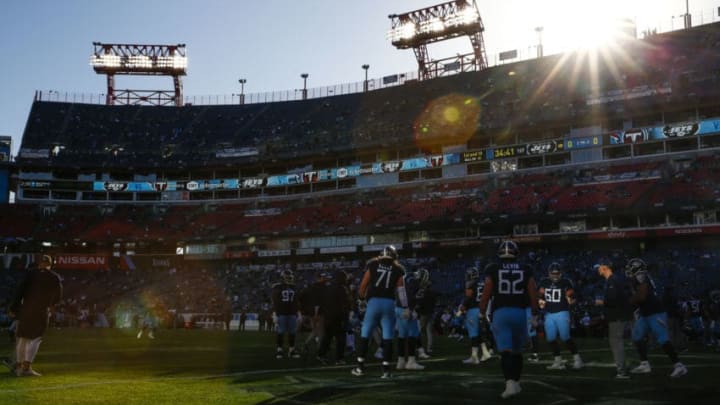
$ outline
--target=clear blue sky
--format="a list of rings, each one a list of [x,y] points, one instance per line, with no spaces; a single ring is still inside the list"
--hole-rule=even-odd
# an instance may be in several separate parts
[[[184,89],[186,96],[239,93],[237,78],[247,78],[246,93],[294,89],[301,86],[300,72],[309,72],[308,87],[315,87],[363,80],[362,64],[369,64],[371,78],[416,70],[416,64],[412,50],[396,50],[385,37],[390,25],[388,14],[400,13],[440,3],[444,1],[410,0],[128,0],[118,2],[91,0],[3,0],[0,9],[0,135],[13,135],[13,153],[17,153],[35,90],[101,94],[105,92],[105,77],[96,75],[88,63],[93,41],[112,43],[134,43],[187,44],[189,63]],[[633,18],[641,29],[656,27],[664,31],[681,27],[679,15],[685,11],[685,0],[476,0],[486,27],[485,39],[490,61],[497,52],[516,49],[522,54],[531,54],[536,40],[535,27],[544,26],[546,55],[576,46],[572,41],[583,37],[587,21],[597,21],[598,15]],[[690,10],[696,23],[718,21],[717,12],[720,0],[690,0]],[[471,51],[469,41],[463,39],[429,47],[431,57],[440,58]],[[158,82],[154,79],[118,77],[117,88],[171,88],[170,78]]]

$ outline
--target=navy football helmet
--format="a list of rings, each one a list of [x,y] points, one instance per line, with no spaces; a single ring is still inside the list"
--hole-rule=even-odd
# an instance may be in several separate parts
[[[425,268],[419,268],[415,273],[415,277],[418,281],[420,285],[424,287],[429,285],[430,283],[430,276],[429,271]]]
[[[480,278],[480,274],[479,270],[475,267],[471,267],[466,270],[465,277],[466,281],[472,281],[476,280]]]
[[[392,245],[387,245],[383,250],[381,256],[381,257],[385,257],[390,258],[394,260],[397,260],[398,256],[397,249]]]
[[[294,283],[294,275],[292,271],[288,269],[286,269],[282,271],[280,275],[283,282],[287,284],[290,284]]]
[[[562,277],[562,269],[560,264],[556,262],[552,262],[548,267],[548,275],[549,279],[553,282],[558,282]]]
[[[638,258],[631,258],[625,267],[625,273],[627,277],[632,278],[636,278],[643,275],[647,273],[647,265],[642,259]]]
[[[717,290],[717,289],[710,292],[710,298],[712,302],[716,304],[720,304],[720,290]]]
[[[497,252],[498,257],[502,259],[516,259],[519,253],[519,249],[517,245],[514,241],[510,240],[504,240],[500,245]]]

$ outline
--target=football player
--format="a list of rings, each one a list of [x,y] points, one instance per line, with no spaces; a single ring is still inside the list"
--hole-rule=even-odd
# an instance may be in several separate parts
[[[418,357],[421,359],[429,359],[432,346],[433,327],[432,323],[437,296],[436,292],[432,290],[431,285],[430,274],[427,269],[421,268],[416,273],[416,277],[419,282],[419,288],[415,295],[416,297],[416,303],[415,310],[419,317],[419,321],[420,335],[418,339]],[[426,350],[423,345],[422,338],[423,333],[427,337]]]
[[[681,305],[685,321],[683,325],[683,330],[690,340],[695,341],[706,335],[702,316],[703,312],[702,304],[701,300],[692,295],[682,302]]]
[[[154,313],[154,306],[145,312],[141,326],[141,330],[137,333],[137,339],[141,339],[143,335],[146,331],[149,339],[155,339],[155,334],[157,327],[157,320]]]
[[[708,303],[704,306],[705,316],[709,323],[709,328],[711,331],[711,336],[716,345],[720,348],[720,290],[714,288],[708,295]]]
[[[382,379],[391,378],[390,369],[390,363],[392,359],[392,341],[394,333],[396,319],[395,308],[395,296],[396,292],[402,309],[402,317],[407,320],[410,316],[407,297],[405,290],[403,276],[405,272],[404,268],[398,261],[398,256],[396,248],[389,244],[383,250],[381,255],[368,261],[359,289],[359,297],[367,300],[367,310],[363,321],[357,361],[357,367],[352,369],[352,374],[356,376],[364,376],[364,366],[368,348],[369,337],[375,327],[379,323],[382,329],[382,343],[383,355],[382,366]]]
[[[531,269],[517,261],[519,250],[517,244],[511,240],[505,240],[500,244],[497,254],[500,262],[489,264],[486,268],[485,286],[479,304],[481,313],[486,313],[490,299],[493,298],[493,305],[494,309],[492,323],[497,348],[501,355],[501,366],[506,382],[505,391],[500,395],[505,400],[522,392],[519,382],[522,372],[523,363],[522,352],[527,335],[526,316],[525,308],[530,307],[532,316],[532,324],[537,325],[537,287]]]
[[[557,339],[565,343],[574,358],[573,369],[582,369],[584,365],[575,343],[570,335],[570,317],[569,306],[575,303],[573,286],[571,281],[564,278],[560,264],[553,262],[548,266],[548,278],[541,281],[539,292],[539,306],[545,310],[545,319],[544,326],[546,338],[552,350],[555,362],[546,368],[552,370],[565,370],[565,364],[560,353],[560,347]]]
[[[476,267],[472,267],[466,270],[465,281],[465,299],[461,307],[461,311],[466,311],[465,325],[471,344],[471,356],[463,361],[464,364],[478,364],[493,358],[488,349],[487,344],[483,340],[480,333],[482,328],[487,325],[485,314],[480,312],[479,304],[485,285],[484,279],[480,278],[480,272]],[[482,348],[482,357],[479,357],[479,352]]]
[[[416,362],[416,355],[417,343],[419,339],[419,324],[417,312],[415,312],[416,302],[416,294],[419,289],[420,282],[415,273],[409,273],[404,276],[404,283],[407,296],[407,308],[412,315],[408,318],[403,316],[404,309],[400,300],[396,301],[396,312],[398,339],[398,358],[396,368],[398,370],[422,370],[426,367]]]
[[[655,285],[648,272],[646,263],[637,257],[628,261],[625,269],[626,275],[633,285],[633,294],[629,300],[636,308],[636,320],[632,332],[632,339],[636,347],[641,361],[640,365],[630,371],[636,374],[651,373],[651,367],[648,361],[648,353],[646,336],[651,332],[673,364],[673,370],[669,376],[676,378],[687,374],[688,370],[679,360],[675,348],[668,338],[667,323],[667,315],[657,294]]]
[[[284,356],[284,335],[288,334],[288,352],[287,354],[289,358],[300,358],[300,354],[295,349],[295,340],[297,328],[298,301],[293,272],[288,269],[281,271],[281,282],[272,286],[272,301],[274,313],[277,318],[277,339],[276,358],[281,360]]]

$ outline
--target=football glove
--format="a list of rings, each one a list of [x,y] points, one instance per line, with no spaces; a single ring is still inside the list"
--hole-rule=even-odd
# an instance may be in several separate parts
[[[410,311],[408,308],[404,308],[401,315],[401,318],[405,320],[408,320],[410,317],[411,316]]]

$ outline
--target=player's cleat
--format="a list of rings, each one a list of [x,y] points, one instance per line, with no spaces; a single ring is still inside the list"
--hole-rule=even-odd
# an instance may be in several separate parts
[[[142,329],[139,333],[138,331],[137,338],[138,339],[140,339],[142,336]]]
[[[574,355],[574,360],[572,368],[576,370],[582,369],[585,366],[583,361],[579,354],[575,354],[577,355]]]
[[[155,339],[155,337],[153,333],[154,332],[150,332],[148,335],[148,338],[151,339]]]
[[[566,361],[561,357],[563,356],[556,356],[555,355],[553,363],[545,369],[552,370],[565,370],[566,366]]]
[[[380,378],[383,379],[391,379],[392,377],[391,373],[389,372],[384,372],[381,376]]]
[[[557,358],[552,364],[546,367],[547,370],[565,370],[566,368],[565,363],[561,360],[562,361],[558,361]]]
[[[539,361],[539,355],[536,353],[532,353],[528,358],[528,362],[534,363],[538,363]]]
[[[616,375],[615,378],[615,379],[619,380],[623,380],[630,379],[630,375],[624,370],[618,370]]]
[[[373,356],[377,359],[383,359],[383,352],[382,348],[378,348]]]
[[[362,368],[360,367],[356,367],[351,370],[351,374],[359,377],[364,376],[364,372]]]
[[[487,345],[483,342],[481,345],[481,350],[482,354],[480,360],[482,362],[488,361],[492,358],[492,354],[490,350],[488,350]]]
[[[513,380],[507,380],[506,383],[506,387],[505,391],[501,394],[501,399],[506,399],[514,396],[520,393],[521,392],[521,388],[518,382]]]
[[[347,363],[342,359],[340,359],[336,361],[335,364],[337,366],[341,365],[345,365]]]
[[[429,359],[431,356],[425,352],[426,351],[422,348],[419,348],[418,351],[418,358],[423,359]]]
[[[489,351],[483,351],[482,355],[480,359],[481,362],[485,362],[493,358],[493,356],[491,352]]]
[[[327,357],[318,355],[316,358],[320,363],[324,365],[328,365],[329,361],[328,361]]]
[[[405,365],[405,369],[408,370],[424,370],[425,368],[426,367],[420,364],[416,361],[415,357],[409,357],[407,362]]]
[[[396,368],[398,370],[404,370],[406,367],[406,361],[404,357],[399,357],[397,361]]]
[[[24,377],[38,377],[43,375],[36,371],[31,368],[29,368],[25,370],[22,370],[21,376]]]
[[[283,350],[282,348],[277,348],[276,353],[276,359],[282,359],[284,357]]]
[[[296,350],[292,349],[290,349],[288,353],[288,357],[291,358],[295,359],[299,359],[301,356]]]
[[[463,359],[463,364],[480,364],[480,359],[476,356],[470,356],[470,357],[464,360]]]
[[[650,364],[646,361],[642,361],[639,366],[636,367],[631,370],[632,375],[633,374],[646,374],[651,373],[651,368]]]
[[[675,378],[681,377],[687,374],[688,372],[687,368],[682,363],[678,362],[674,364],[674,367],[672,373],[671,372],[670,377]]]

